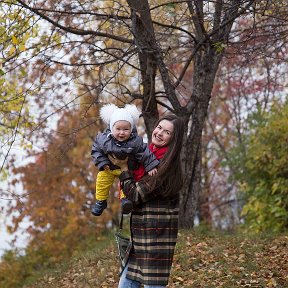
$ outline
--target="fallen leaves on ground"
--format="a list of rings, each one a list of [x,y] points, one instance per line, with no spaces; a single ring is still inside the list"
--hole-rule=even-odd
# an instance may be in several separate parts
[[[203,287],[207,288],[211,287],[266,287],[271,288],[275,287],[280,288],[288,287],[288,236],[284,235],[275,237],[249,237],[233,235],[223,235],[213,234],[204,236],[192,231],[180,231],[179,238],[168,288],[185,287]],[[99,251],[93,255],[80,257],[77,261],[73,261],[66,267],[65,271],[59,272],[46,276],[33,285],[26,288],[46,288],[50,287],[57,288],[88,288],[92,287],[107,288],[113,288],[118,286],[118,279],[119,264],[115,245],[111,245],[106,249]]]
[[[256,237],[248,238],[230,235],[226,236],[217,235],[210,236],[200,239],[194,234],[188,236],[186,231],[180,238],[175,255],[174,262],[174,268],[172,272],[169,287],[284,287],[288,287],[288,236],[280,236],[271,239]]]

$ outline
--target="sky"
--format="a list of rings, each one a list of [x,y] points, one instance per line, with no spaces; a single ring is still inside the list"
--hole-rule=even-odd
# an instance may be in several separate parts
[[[2,256],[5,249],[6,250],[10,248],[10,247],[9,243],[12,239],[11,235],[8,234],[5,228],[4,223],[3,215],[1,215],[0,220],[0,256]]]
[[[0,256],[1,258],[6,249],[7,250],[11,250],[11,248],[12,248],[10,244],[13,239],[15,235],[8,234],[5,223],[8,219],[4,219],[3,215],[1,215],[0,220]],[[23,222],[25,223],[21,223],[20,227],[21,233],[17,233],[17,240],[15,243],[15,247],[19,248],[20,249],[25,248],[26,245],[28,240],[28,236],[25,232],[25,228],[29,225],[29,222]]]
[[[6,225],[11,223],[11,219],[12,215],[10,215],[10,217],[6,215],[5,210],[4,213],[0,215],[0,257],[2,256],[5,250],[9,250],[12,248],[10,244],[14,237],[17,236],[17,240],[15,243],[15,247],[20,248],[18,249],[25,248],[28,238],[27,239],[28,235],[25,231],[26,227],[28,227],[29,223],[27,220],[20,224],[20,228],[18,233],[12,235],[7,231],[6,226]],[[0,205],[4,207],[4,210],[7,202],[8,204],[8,200],[4,197],[0,198]],[[0,183],[1,190],[7,190],[7,183],[2,180]]]
[[[17,239],[14,246],[20,249],[25,248],[28,239],[28,235],[25,231],[29,225],[29,221],[25,220],[20,224],[19,232],[11,235],[7,230],[5,226],[10,224],[13,215],[9,215],[4,211],[2,215],[0,212],[0,257],[2,256],[5,250],[9,250],[13,247],[10,244],[16,235]],[[16,166],[24,165],[32,160],[27,157],[27,156],[24,150],[19,146],[17,141],[15,141],[9,154],[8,157],[13,154],[17,156],[17,161],[13,164]],[[12,173],[8,173],[7,180],[0,180],[0,206],[6,208],[9,200],[9,193],[7,197],[8,185],[8,180],[12,180]],[[5,149],[8,148],[1,144],[1,149],[0,154],[1,166],[4,159],[3,155],[6,155],[7,150]],[[14,188],[13,193],[20,194],[23,189],[21,184],[17,184]]]

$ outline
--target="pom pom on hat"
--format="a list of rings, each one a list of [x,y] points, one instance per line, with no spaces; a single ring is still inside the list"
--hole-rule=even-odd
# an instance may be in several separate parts
[[[120,108],[113,104],[107,104],[100,109],[100,116],[103,121],[110,126],[110,130],[112,131],[112,128],[116,122],[121,120],[129,122],[131,126],[131,130],[132,130],[138,120],[141,113],[140,112],[135,105],[131,104],[127,104],[124,108]]]
[[[103,106],[100,110],[100,118],[108,125],[110,122],[111,115],[118,109],[120,109],[114,104],[107,104]]]

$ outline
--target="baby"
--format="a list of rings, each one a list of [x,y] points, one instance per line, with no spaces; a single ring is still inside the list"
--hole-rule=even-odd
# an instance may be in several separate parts
[[[105,208],[107,207],[107,200],[109,193],[109,191],[116,177],[117,177],[121,174],[121,170],[109,161],[108,154],[113,155],[120,159],[125,159],[128,155],[128,167],[130,171],[139,168],[140,162],[151,177],[157,173],[157,166],[159,162],[140,136],[137,133],[136,127],[135,125],[139,119],[140,113],[135,105],[127,104],[124,108],[120,108],[113,104],[107,104],[100,109],[100,117],[108,126],[105,132],[98,134],[93,142],[91,155],[94,163],[98,168],[99,170],[96,181],[96,203],[92,206],[91,213],[95,216],[100,216]],[[126,199],[123,193],[121,193],[122,213],[125,214],[129,214],[133,207],[131,200]]]

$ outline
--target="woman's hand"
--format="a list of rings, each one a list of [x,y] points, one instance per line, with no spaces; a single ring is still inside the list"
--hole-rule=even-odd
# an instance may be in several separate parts
[[[111,154],[109,154],[108,157],[112,164],[116,165],[116,166],[120,167],[121,171],[128,171],[128,163],[127,165],[128,160],[128,156],[123,160],[116,158],[115,155]]]

